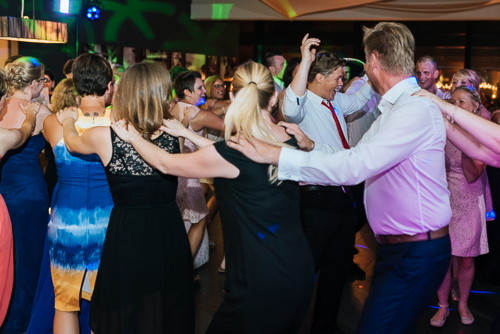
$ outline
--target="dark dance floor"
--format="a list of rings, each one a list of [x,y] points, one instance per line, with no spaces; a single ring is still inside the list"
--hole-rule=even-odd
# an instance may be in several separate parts
[[[475,323],[470,326],[462,325],[457,310],[456,312],[457,303],[450,300],[451,311],[444,328],[434,328],[429,325],[429,320],[435,312],[434,308],[437,303],[437,296],[429,301],[429,306],[422,314],[417,324],[416,333],[443,334],[457,333],[464,334],[488,334],[494,317],[500,309],[500,286],[483,283],[475,281],[472,287],[473,292],[469,299],[469,307],[475,318]],[[224,292],[223,288],[225,276],[217,271],[223,256],[223,247],[221,227],[218,215],[209,228],[210,237],[216,242],[216,246],[211,249],[209,263],[196,271],[202,279],[196,286],[196,334],[204,334],[223,297]],[[353,278],[346,284],[338,324],[345,333],[355,333],[358,320],[365,300],[368,295],[375,258],[376,242],[369,226],[365,225],[361,231],[357,234],[356,243],[359,252],[353,259],[360,267],[366,271],[366,279],[362,281]],[[307,333],[312,319],[313,300],[303,325],[299,333],[303,334]]]

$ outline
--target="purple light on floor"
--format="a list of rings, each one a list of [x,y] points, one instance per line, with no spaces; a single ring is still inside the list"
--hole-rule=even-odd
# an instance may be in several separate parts
[[[365,249],[370,249],[368,247],[363,245],[355,244],[356,247],[364,248]]]
[[[469,291],[472,293],[481,294],[500,294],[500,292],[486,291],[474,290]]]

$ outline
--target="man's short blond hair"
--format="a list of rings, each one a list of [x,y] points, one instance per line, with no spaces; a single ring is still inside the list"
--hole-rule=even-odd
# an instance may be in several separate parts
[[[381,22],[373,28],[363,27],[364,33],[363,44],[367,58],[372,54],[376,55],[381,65],[382,70],[391,75],[400,76],[406,75],[413,76],[415,67],[414,58],[415,42],[412,34],[408,28],[403,24],[391,22]]]

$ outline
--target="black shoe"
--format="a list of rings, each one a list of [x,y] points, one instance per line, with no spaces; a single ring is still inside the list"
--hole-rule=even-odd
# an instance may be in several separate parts
[[[349,272],[350,276],[356,280],[365,280],[366,278],[366,274],[357,264],[353,262],[352,264]]]

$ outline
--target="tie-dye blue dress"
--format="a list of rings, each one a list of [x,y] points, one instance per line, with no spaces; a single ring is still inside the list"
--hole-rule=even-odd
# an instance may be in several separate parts
[[[55,195],[48,230],[48,242],[51,265],[51,271],[55,295],[55,309],[63,311],[78,311],[80,307],[80,291],[82,298],[89,300],[96,276],[111,210],[113,206],[113,202],[104,170],[100,159],[96,154],[84,155],[69,152],[62,139],[53,149],[57,170],[59,185]],[[85,272],[89,280],[84,282]]]

